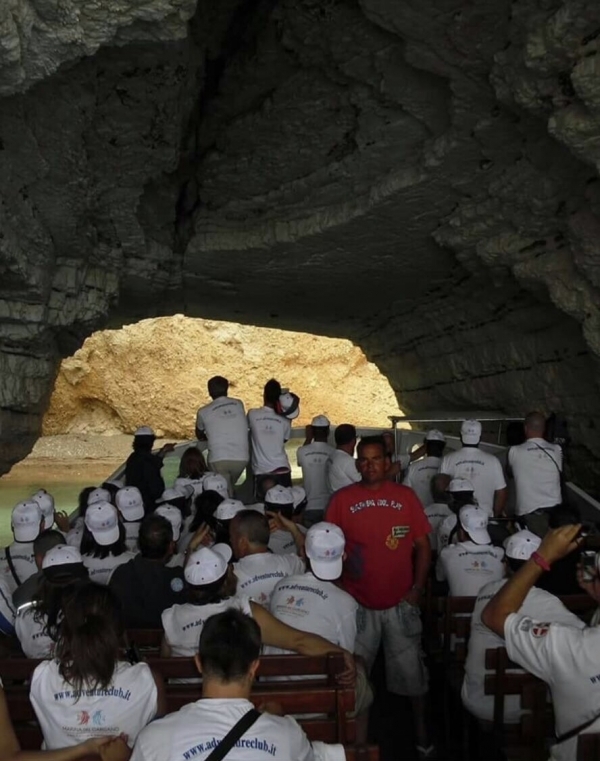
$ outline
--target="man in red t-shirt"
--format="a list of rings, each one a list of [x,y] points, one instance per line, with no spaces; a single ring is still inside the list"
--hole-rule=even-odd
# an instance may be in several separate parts
[[[382,639],[384,648],[387,687],[391,692],[412,698],[419,755],[423,758],[432,757],[434,750],[429,741],[425,720],[425,697],[429,686],[421,648],[422,625],[418,606],[426,584],[431,560],[431,549],[428,535],[431,529],[420,501],[412,489],[392,482],[387,478],[391,463],[383,438],[375,436],[362,438],[357,450],[357,467],[362,477],[361,482],[343,488],[331,496],[325,520],[339,526],[345,534],[347,556],[341,581],[343,588],[358,601],[356,652],[364,658],[370,672]]]

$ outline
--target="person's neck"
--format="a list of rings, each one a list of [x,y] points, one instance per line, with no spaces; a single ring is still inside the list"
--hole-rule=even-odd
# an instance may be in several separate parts
[[[534,433],[526,434],[526,440],[537,439],[543,439],[543,435],[541,432],[538,432]]]
[[[376,482],[368,483],[363,479],[360,484],[365,488],[372,491],[376,491],[380,489],[387,482],[384,480],[378,481]]]
[[[349,455],[352,456],[354,455],[354,447],[350,445],[338,445],[337,449],[344,452]]]
[[[251,691],[251,684],[244,682],[222,682],[215,679],[205,679],[203,683],[202,694],[202,698],[223,699],[249,699]]]
[[[241,558],[253,555],[269,553],[268,546],[254,545],[249,548],[247,552]]]

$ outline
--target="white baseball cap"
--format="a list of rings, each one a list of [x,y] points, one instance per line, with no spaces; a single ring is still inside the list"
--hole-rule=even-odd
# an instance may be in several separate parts
[[[453,492],[473,492],[474,488],[472,484],[469,480],[461,478],[455,478],[450,481],[448,488],[448,491]]]
[[[11,523],[15,540],[19,542],[30,542],[37,538],[40,532],[40,525],[43,515],[39,505],[37,501],[27,500],[18,503],[12,510]]]
[[[428,441],[436,441],[445,442],[446,438],[442,432],[436,429],[431,429],[426,433],[425,440]]]
[[[509,537],[505,540],[503,545],[505,549],[506,556],[518,560],[528,560],[531,556],[539,547],[542,541],[540,537],[528,530],[520,530]]]
[[[155,433],[151,427],[147,426],[141,426],[135,431],[134,436],[149,436],[156,437]]]
[[[299,403],[300,401],[298,396],[289,392],[282,393],[279,398],[279,403],[282,413],[287,419],[292,420],[298,417],[300,412],[299,407]]]
[[[307,499],[306,492],[304,488],[298,485],[297,485],[290,488],[293,498],[293,503],[295,509],[299,507]]]
[[[156,501],[158,503],[170,503],[175,500],[185,499],[189,498],[193,494],[193,490],[186,487],[186,489],[173,487],[171,488],[167,488],[162,494]]]
[[[481,422],[474,420],[464,420],[461,426],[461,439],[464,444],[474,445],[479,443],[481,437],[482,429]]]
[[[55,502],[53,496],[43,489],[41,489],[29,498],[38,503],[44,519],[44,525],[45,529],[49,529],[53,525],[54,521]]]
[[[80,551],[75,547],[63,544],[54,547],[45,553],[42,563],[42,570],[62,565],[66,565],[79,563],[83,563],[82,557]]]
[[[278,485],[276,485],[267,491],[265,498],[265,503],[276,505],[294,505],[294,496],[291,488]]]
[[[177,507],[169,504],[164,504],[154,510],[154,514],[159,515],[167,519],[172,526],[173,534],[173,540],[177,542],[180,537],[183,520],[181,512]]]
[[[326,522],[319,522],[310,527],[305,537],[305,552],[311,563],[311,569],[318,578],[325,580],[333,580],[339,578],[342,572],[345,537],[342,530],[336,525]]]
[[[203,479],[203,491],[216,491],[224,497],[227,498],[229,495],[227,480],[221,474],[210,474]]]
[[[203,484],[204,478],[197,479],[193,479],[184,477],[180,477],[174,480],[174,488],[183,490],[185,486],[186,487],[190,487],[193,491],[193,496],[197,496],[202,493],[203,489]]]
[[[462,527],[467,533],[474,543],[483,545],[487,544],[491,544],[491,538],[487,529],[488,523],[488,516],[486,512],[477,506],[471,505],[466,505],[461,508],[459,512],[459,519]]]
[[[87,506],[100,502],[111,502],[111,495],[109,491],[100,487],[92,490],[89,494],[87,500]]]
[[[190,556],[184,570],[184,575],[185,579],[190,585],[197,586],[201,586],[210,584],[224,577],[227,572],[229,562],[232,556],[232,551],[228,544],[219,543],[210,548],[206,547],[202,547],[194,551]]]
[[[330,427],[330,422],[328,418],[324,415],[316,415],[312,420],[311,425],[314,427]]]
[[[97,543],[102,546],[112,545],[119,540],[120,532],[117,509],[108,502],[104,501],[94,503],[87,508],[84,519],[85,525],[91,533]]]
[[[121,513],[125,521],[133,522],[140,520],[144,517],[144,507],[142,495],[137,487],[131,486],[120,488],[115,497],[116,506]]]
[[[217,520],[225,521],[223,520],[230,520],[241,511],[246,509],[244,503],[238,500],[226,498],[217,507],[214,516]]]

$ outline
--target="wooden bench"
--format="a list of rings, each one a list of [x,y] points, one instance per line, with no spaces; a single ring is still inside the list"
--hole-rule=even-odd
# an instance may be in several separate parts
[[[286,714],[295,714],[310,739],[333,743],[353,743],[355,739],[355,719],[350,715],[355,709],[355,687],[340,687],[336,681],[337,675],[346,669],[342,654],[333,653],[326,656],[313,657],[292,655],[262,657],[258,673],[262,677],[278,677],[301,676],[310,678],[300,680],[268,681],[258,680],[250,698],[257,707],[269,700],[279,703]],[[9,712],[23,749],[40,748],[41,735],[29,697],[29,680],[39,661],[22,658],[0,659],[0,675],[4,682]],[[168,682],[174,679],[199,679],[193,658],[147,658],[148,665],[166,680],[167,711],[172,712],[201,697],[201,683],[185,684]]]
[[[164,634],[163,629],[127,629],[125,634],[128,645],[133,646],[143,653],[152,651],[158,654]]]
[[[506,649],[502,647],[485,651],[485,669],[494,673],[486,675],[484,681],[484,694],[494,696],[493,732],[497,742],[502,745],[508,758],[521,758],[533,761],[545,761],[547,754],[545,747],[545,738],[547,730],[552,728],[553,720],[547,709],[547,687],[545,683],[524,670],[509,659]],[[518,695],[523,713],[519,724],[504,724],[505,696]]]
[[[346,757],[346,761],[379,761],[379,747],[374,745],[356,746],[351,746],[345,745],[344,749]]]

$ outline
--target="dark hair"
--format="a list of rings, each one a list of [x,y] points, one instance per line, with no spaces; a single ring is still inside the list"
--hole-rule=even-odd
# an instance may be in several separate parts
[[[90,583],[87,572],[85,576],[77,576],[70,574],[55,576],[52,580],[42,573],[33,601],[35,602],[34,619],[38,624],[43,624],[45,634],[56,643],[59,635],[59,628],[64,608],[78,589],[82,586]]]
[[[45,555],[50,550],[57,546],[65,543],[65,539],[63,535],[60,531],[53,529],[46,529],[37,536],[33,543],[33,549],[34,555]]]
[[[116,493],[122,488],[116,484],[109,481],[102,482],[101,488],[108,491],[111,496],[110,502],[114,505]]]
[[[110,685],[119,657],[123,628],[120,606],[117,599],[108,587],[95,584],[90,582],[77,589],[64,608],[64,617],[61,624],[54,654],[59,663],[59,672],[63,679],[77,690],[98,688],[105,689]]]
[[[127,550],[126,541],[126,533],[125,528],[122,523],[119,523],[119,539],[114,543],[110,545],[99,545],[88,528],[84,525],[80,548],[81,555],[89,555],[97,558],[104,559],[110,555],[117,556],[122,554]]]
[[[98,487],[92,486],[88,486],[83,489],[79,494],[78,499],[78,505],[77,512],[79,517],[84,518],[88,505],[88,500],[90,493]]]
[[[224,498],[221,494],[213,490],[207,490],[198,495],[194,501],[195,513],[189,528],[189,532],[193,534],[203,523],[206,523],[214,532],[217,527],[217,522],[214,516],[215,511]]]
[[[171,523],[164,516],[153,514],[149,514],[141,521],[138,539],[138,543],[141,556],[149,559],[158,560],[164,559],[169,550],[171,542],[173,541],[173,529]]]
[[[449,506],[456,514],[464,505],[476,505],[476,501],[474,497],[474,491],[453,491],[455,492],[448,491],[449,497]]]
[[[518,559],[512,558],[505,554],[505,560],[507,565],[510,569],[513,574],[517,572],[527,561]]]
[[[196,605],[203,605],[219,603],[229,598],[235,594],[236,576],[233,577],[233,587],[231,589],[229,569],[223,576],[210,584],[200,585],[193,585],[186,582],[186,591],[189,602]]]
[[[313,426],[313,435],[314,441],[325,442],[328,440],[330,432],[330,426]]]
[[[265,500],[264,505],[266,512],[279,513],[288,519],[292,519],[294,512],[294,506],[293,502],[288,503],[284,504],[270,503]]]
[[[446,444],[445,442],[436,440],[426,440],[425,443],[426,453],[428,457],[442,457]]]
[[[334,438],[336,445],[340,446],[348,444],[355,439],[357,435],[355,426],[350,424],[341,424],[335,429]]]
[[[271,379],[265,384],[263,394],[265,403],[273,405],[277,403],[282,393],[282,389],[280,384],[276,379]]]
[[[179,467],[178,477],[185,477],[193,479],[199,479],[208,469],[205,459],[201,451],[198,447],[188,447],[183,454],[180,460]]]
[[[380,435],[375,435],[373,436],[368,436],[362,437],[357,447],[357,453],[359,456],[363,449],[368,446],[376,446],[381,448],[384,457],[390,457],[386,446],[385,439]]]
[[[224,376],[213,376],[207,383],[208,392],[211,398],[215,399],[222,396],[226,396],[229,388],[229,382]]]
[[[247,509],[239,512],[234,518],[236,531],[242,536],[246,538],[251,544],[255,544],[266,547],[268,545],[270,536],[269,523],[267,517],[256,510]]]
[[[199,641],[199,653],[203,675],[225,682],[240,680],[248,674],[251,664],[259,658],[261,645],[261,634],[259,626],[253,618],[235,609],[229,609],[222,613],[210,617],[203,626]]]
[[[132,447],[133,451],[138,452],[151,452],[155,442],[156,438],[154,435],[139,435],[133,437]]]

